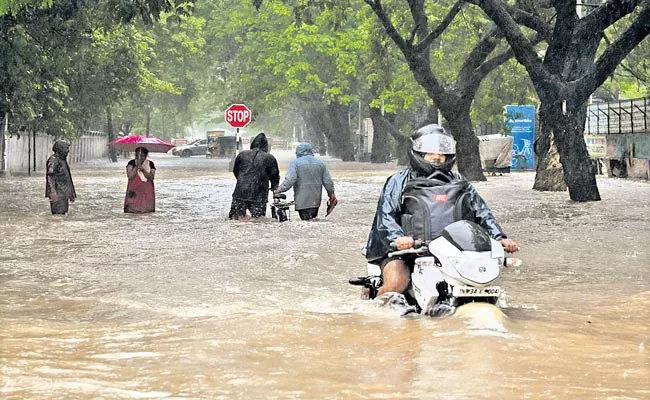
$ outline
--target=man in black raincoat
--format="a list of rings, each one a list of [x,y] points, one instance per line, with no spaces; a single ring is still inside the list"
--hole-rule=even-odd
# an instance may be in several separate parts
[[[229,219],[239,219],[245,217],[247,209],[253,218],[257,218],[265,216],[269,190],[277,189],[280,178],[278,164],[274,156],[268,153],[268,140],[262,131],[251,141],[250,150],[243,151],[236,157],[233,168],[233,172],[237,180],[236,186],[232,196],[232,202],[229,215]]]
[[[451,170],[455,161],[455,141],[440,125],[432,124],[420,128],[411,135],[409,150],[410,167],[394,174],[387,180],[380,195],[374,220],[366,248],[366,257],[368,262],[381,265],[383,284],[378,291],[378,295],[389,292],[404,293],[408,287],[412,265],[407,257],[387,257],[389,251],[410,249],[414,244],[414,238],[406,232],[418,223],[403,217],[416,215],[408,210],[404,199],[405,190],[413,186],[407,183],[424,179],[435,180],[436,184],[440,183],[440,194],[418,200],[440,203],[426,209],[440,211],[434,215],[429,215],[430,220],[426,224],[430,237],[419,237],[418,239],[430,240],[436,237],[445,226],[458,218],[457,208],[461,209],[463,219],[469,220],[482,226],[488,234],[503,245],[506,251],[513,252],[519,250],[516,242],[508,238],[496,221],[489,208],[473,186],[460,174]],[[463,199],[458,203],[453,203],[452,199]]]
[[[57,214],[61,215],[67,213],[69,208],[69,202],[74,202],[76,198],[75,188],[72,180],[69,166],[66,159],[69,152],[69,142],[62,140],[57,140],[54,144],[52,149],[54,154],[47,159],[46,166],[46,188],[45,197],[50,199],[51,212],[53,215]]]

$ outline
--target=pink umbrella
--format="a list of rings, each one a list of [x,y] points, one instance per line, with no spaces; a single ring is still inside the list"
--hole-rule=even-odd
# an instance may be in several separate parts
[[[176,146],[173,144],[154,137],[140,136],[135,135],[133,136],[128,136],[117,138],[107,145],[119,151],[128,152],[134,152],[137,147],[143,147],[152,152],[165,153]]]

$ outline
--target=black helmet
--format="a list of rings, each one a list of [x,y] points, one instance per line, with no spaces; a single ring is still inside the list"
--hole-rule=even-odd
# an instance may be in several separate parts
[[[412,169],[426,175],[439,171],[447,173],[451,171],[456,157],[456,148],[454,139],[443,127],[437,124],[429,124],[418,129],[411,135],[408,153],[410,161],[410,165]],[[423,157],[428,153],[438,153],[446,155],[443,163],[426,161]]]

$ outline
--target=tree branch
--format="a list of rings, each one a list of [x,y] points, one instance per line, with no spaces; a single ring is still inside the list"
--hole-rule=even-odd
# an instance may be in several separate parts
[[[576,94],[579,99],[585,99],[599,87],[613,72],[626,56],[643,40],[650,34],[650,0],[643,0],[644,6],[628,29],[613,43],[608,47],[586,75],[575,82],[576,90]]]
[[[575,68],[578,60],[585,57],[589,58],[589,64],[591,64],[600,42],[603,37],[604,30],[625,16],[633,12],[639,3],[637,0],[627,1],[622,5],[620,0],[611,0],[599,7],[587,16],[579,21],[573,26],[570,48],[564,56],[562,75],[566,80],[572,80],[588,72],[584,69],[579,71]]]
[[[491,72],[506,62],[514,56],[513,50],[509,46],[509,48],[496,55],[490,59],[485,61],[473,71],[473,74],[466,79],[471,85],[475,84],[474,81],[478,84]],[[536,45],[545,40],[543,34],[537,33],[530,42]]]
[[[593,32],[596,31],[601,32],[622,18],[634,11],[634,10],[643,0],[610,0],[603,4],[602,4],[580,21],[580,30]]]
[[[469,54],[462,66],[458,74],[458,81],[461,82],[470,79],[473,72],[488,56],[497,46],[502,35],[501,35],[500,31],[496,25],[492,25],[479,41]]]
[[[552,4],[556,12],[556,20],[553,30],[551,39],[544,58],[543,64],[551,74],[562,76],[563,68],[566,64],[565,61],[572,51],[578,50],[571,47],[575,26],[577,25],[578,19],[574,2],[569,2],[562,0],[552,0]]]
[[[428,18],[425,12],[424,7],[424,0],[407,0],[409,7],[414,23],[414,27],[408,40],[407,43],[413,49],[413,44],[417,35],[420,38],[424,38],[428,29]]]
[[[402,52],[405,54],[411,51],[412,47],[407,44],[402,37],[395,27],[383,8],[380,0],[364,0],[364,2],[370,6],[382,23],[387,33]]]
[[[519,26],[506,10],[502,2],[497,0],[478,0],[480,6],[483,10],[496,24],[500,28],[514,52],[516,59],[525,67],[529,74],[534,85],[539,89],[537,93],[543,93],[544,89],[541,85],[546,85],[557,81],[544,67],[542,61],[538,55],[535,48],[525,36]]]
[[[462,8],[466,0],[458,0],[454,5],[447,14],[438,26],[434,29],[422,40],[415,46],[415,51],[420,52],[429,47],[433,41],[441,35],[447,28],[451,23]]]
[[[550,24],[538,15],[524,11],[524,10],[516,8],[512,8],[510,12],[513,18],[516,22],[533,30],[540,34],[542,34],[545,40],[550,40],[552,33],[552,28]]]
[[[545,21],[537,12],[538,8],[547,8],[550,6],[544,2],[549,0],[535,0],[535,5],[530,5],[526,3],[526,8],[514,7],[509,5],[504,2],[502,5],[504,8],[516,22],[533,30],[544,35],[545,40],[550,40],[552,32],[552,27],[549,22]],[[465,3],[473,4],[480,7],[481,0],[465,0]],[[538,3],[544,3],[542,4],[536,4]]]
[[[624,63],[622,62],[620,65],[623,70],[627,71],[630,75],[632,77],[643,83],[650,83],[650,79],[646,76],[635,70]]]

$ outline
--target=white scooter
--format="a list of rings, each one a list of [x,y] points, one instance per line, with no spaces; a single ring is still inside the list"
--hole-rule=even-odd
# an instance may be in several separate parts
[[[482,227],[472,222],[461,220],[448,225],[440,236],[428,242],[416,241],[414,248],[388,253],[389,257],[400,255],[413,255],[414,259],[410,285],[403,298],[407,304],[394,304],[401,302],[395,299],[389,300],[394,308],[400,309],[403,315],[415,312],[429,316],[443,316],[453,314],[459,306],[470,303],[479,302],[497,305],[502,292],[501,288],[496,285],[503,266],[521,266],[521,260],[513,258],[506,258],[502,245],[490,237]],[[382,284],[381,271],[378,265],[367,263],[368,276],[349,279],[349,284],[363,286],[362,298],[372,299],[376,297],[378,289]]]

